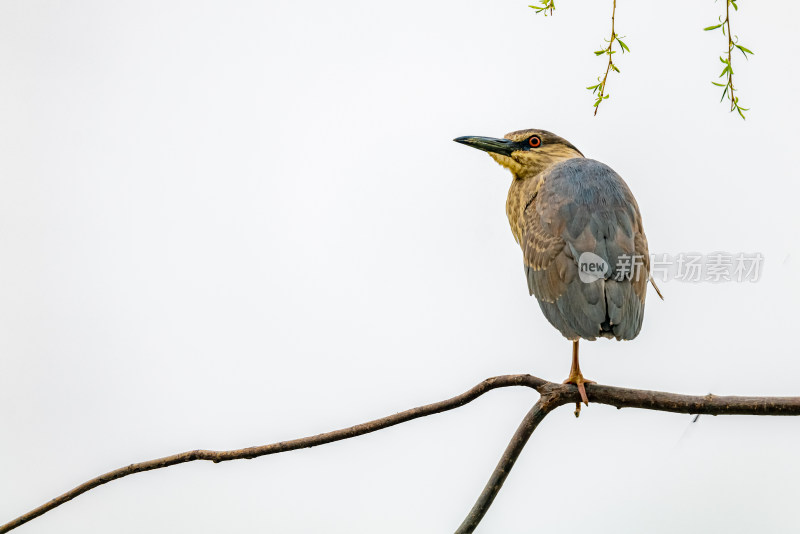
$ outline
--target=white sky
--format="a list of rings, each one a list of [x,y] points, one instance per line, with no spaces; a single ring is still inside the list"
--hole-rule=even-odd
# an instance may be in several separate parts
[[[734,58],[742,105],[753,108],[746,123],[727,112],[711,82],[721,69],[722,34],[703,33],[725,6],[708,0],[688,4],[618,1],[617,27],[633,51],[617,60],[623,74],[610,77],[610,98],[593,118],[589,86],[606,65],[592,54],[608,34],[611,1],[559,1],[556,17],[536,17],[525,0],[424,2],[24,1],[0,3],[0,524],[94,476],[126,464],[196,448],[235,448],[284,440],[342,427],[458,394],[490,375],[525,372],[560,381],[568,372],[570,345],[548,324],[527,291],[521,260],[503,211],[510,176],[486,155],[450,141],[459,135],[499,135],[529,126],[552,130],[623,175],[639,201],[652,252],[761,252],[765,259],[763,278],[755,284],[664,283],[665,303],[650,293],[642,334],[632,342],[599,341],[582,345],[584,373],[601,383],[687,393],[798,395],[800,367],[796,345],[800,267],[797,153],[797,2],[742,2],[733,29],[756,54],[749,62]],[[475,500],[535,393],[502,389],[459,409],[346,442],[244,462],[185,465],[134,476],[101,487],[22,527],[18,532],[398,532],[440,533],[454,530]],[[550,415],[537,430],[479,531],[512,533],[643,532],[796,532],[799,418],[692,417],[594,406],[576,420],[567,406]]]

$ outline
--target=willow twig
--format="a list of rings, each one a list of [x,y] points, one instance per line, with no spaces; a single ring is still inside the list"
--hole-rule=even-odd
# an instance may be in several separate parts
[[[725,54],[719,58],[724,66],[719,78],[725,78],[725,83],[711,82],[715,85],[724,89],[720,101],[724,100],[727,96],[730,102],[730,112],[736,111],[742,119],[745,119],[744,112],[750,109],[741,107],[739,103],[739,98],[735,94],[736,90],[734,86],[733,79],[734,72],[733,67],[732,54],[737,48],[747,60],[748,54],[753,55],[753,51],[738,43],[738,36],[731,34],[731,26],[730,7],[738,10],[737,0],[726,0],[725,19],[719,18],[720,23],[704,28],[704,31],[710,31],[720,29],[727,40],[727,45]]]
[[[613,0],[611,23],[611,34],[606,48],[598,50],[594,52],[596,56],[605,55],[609,56],[606,70],[602,78],[598,77],[598,84],[586,87],[596,95],[594,105],[594,115],[596,115],[601,103],[610,96],[606,91],[607,84],[609,73],[612,71],[619,73],[620,71],[613,61],[613,54],[617,53],[613,49],[614,42],[618,43],[621,51],[623,54],[630,51],[629,47],[623,42],[615,30],[616,0]]]

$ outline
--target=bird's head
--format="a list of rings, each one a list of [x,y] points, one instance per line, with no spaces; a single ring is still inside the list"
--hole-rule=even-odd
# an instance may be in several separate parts
[[[536,175],[558,162],[568,159],[583,157],[582,153],[574,146],[566,140],[548,131],[535,129],[530,129],[512,132],[505,135],[503,139],[477,136],[468,136],[458,137],[453,141],[485,151],[502,166],[508,168],[517,179],[522,179]]]

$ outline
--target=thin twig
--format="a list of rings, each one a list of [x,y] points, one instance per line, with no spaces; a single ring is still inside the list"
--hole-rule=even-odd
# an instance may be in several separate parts
[[[719,57],[720,61],[724,66],[723,71],[720,73],[719,78],[725,78],[725,84],[712,81],[715,86],[723,88],[723,92],[721,97],[720,102],[727,97],[730,101],[730,112],[736,111],[742,119],[745,119],[744,112],[749,110],[740,106],[733,80],[734,73],[733,68],[733,60],[732,55],[735,49],[739,50],[747,60],[748,54],[753,55],[752,51],[738,42],[738,36],[731,34],[731,24],[730,7],[733,6],[734,10],[738,10],[737,0],[726,0],[725,18],[719,17],[719,23],[705,28],[704,31],[711,31],[719,29],[727,39],[727,46],[724,55]]]
[[[439,413],[463,406],[491,390],[503,387],[523,386],[535,389],[543,396],[538,405],[539,411],[532,410],[523,422],[468,518],[480,509],[482,517],[494,499],[514,462],[541,418],[558,406],[580,401],[579,390],[573,385],[556,384],[530,375],[500,375],[485,380],[466,392],[450,399],[412,409],[359,425],[314,436],[262,446],[226,451],[194,450],[162,458],[129,465],[92,479],[43,505],[1,526],[0,534],[6,533],[39,516],[102,484],[133,474],[198,460],[218,462],[240,459],[246,459],[320,445],[358,436],[422,417]],[[618,408],[628,407],[688,414],[735,415],[775,415],[800,416],[800,397],[723,397],[711,395],[696,396],[596,385],[585,387],[591,403],[612,405]]]
[[[728,64],[730,68],[728,70],[728,77],[727,84],[730,92],[731,100],[731,112],[736,109],[736,103],[734,99],[734,92],[732,64],[731,62],[732,58],[733,42],[733,38],[731,34],[730,23],[730,1],[726,0],[726,4],[725,19],[724,23],[727,29],[728,44],[727,55]]]
[[[553,402],[553,396],[542,396],[526,415],[513,436],[480,496],[462,523],[454,534],[469,534],[473,532],[485,515],[505,481],[520,454],[540,422],[558,405]]]
[[[603,52],[608,55],[608,61],[607,68],[601,82],[598,86],[594,86],[599,91],[594,106],[595,108],[594,113],[595,117],[603,100],[608,98],[608,95],[605,95],[606,85],[609,72],[613,69],[618,72],[613,62],[613,52],[612,47],[614,42],[617,38],[617,34],[615,32],[615,22],[616,0],[613,0],[612,15],[611,34],[608,42],[608,46]]]

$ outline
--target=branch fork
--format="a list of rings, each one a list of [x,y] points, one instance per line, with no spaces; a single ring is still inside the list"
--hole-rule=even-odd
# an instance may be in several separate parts
[[[232,460],[247,459],[330,443],[370,433],[415,419],[451,410],[462,406],[495,389],[507,387],[527,387],[538,391],[540,397],[523,419],[477,500],[455,534],[467,534],[473,532],[490,507],[526,444],[541,421],[551,412],[560,406],[581,401],[581,395],[577,387],[571,384],[558,384],[527,374],[516,374],[488,378],[465,392],[449,399],[418,407],[354,426],[317,435],[265,445],[225,451],[216,451],[199,449],[125,466],[89,480],[44,504],[0,526],[0,534],[6,533],[103,484],[134,474],[194,461],[203,460],[218,463]],[[753,397],[704,395],[697,396],[588,384],[585,389],[590,403],[611,405],[620,408],[635,408],[688,414],[800,416],[800,397]]]

